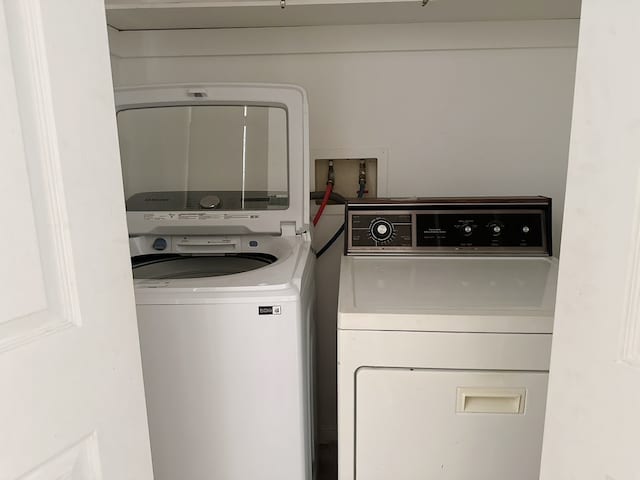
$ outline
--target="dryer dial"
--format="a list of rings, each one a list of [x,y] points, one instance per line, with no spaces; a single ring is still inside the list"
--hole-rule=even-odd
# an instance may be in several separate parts
[[[370,225],[370,232],[371,236],[375,241],[380,243],[385,242],[389,240],[393,237],[394,232],[394,228],[392,224],[387,220],[383,218],[377,218],[372,221]]]
[[[494,237],[498,237],[503,233],[505,226],[503,222],[497,221],[491,221],[487,226],[491,235]]]

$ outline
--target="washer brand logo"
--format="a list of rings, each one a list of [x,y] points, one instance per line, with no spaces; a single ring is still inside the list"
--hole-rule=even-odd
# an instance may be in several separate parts
[[[281,307],[280,305],[276,305],[274,306],[260,306],[258,307],[258,311],[259,315],[280,315],[281,313]]]

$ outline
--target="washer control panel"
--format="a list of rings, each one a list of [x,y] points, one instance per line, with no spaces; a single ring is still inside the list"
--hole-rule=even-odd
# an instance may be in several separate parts
[[[370,254],[432,254],[551,255],[551,199],[544,197],[517,197],[457,198],[430,198],[406,200],[372,199],[349,202],[346,209],[346,222],[345,251],[347,255]]]

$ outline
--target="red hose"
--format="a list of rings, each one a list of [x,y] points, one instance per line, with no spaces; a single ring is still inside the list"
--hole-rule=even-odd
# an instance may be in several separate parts
[[[333,186],[331,183],[327,183],[327,185],[323,199],[319,209],[316,214],[313,220],[313,225],[315,226],[318,222],[329,200],[332,190]]]

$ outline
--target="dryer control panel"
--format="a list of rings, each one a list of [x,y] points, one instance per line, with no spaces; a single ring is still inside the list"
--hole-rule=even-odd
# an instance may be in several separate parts
[[[447,255],[453,254],[492,255],[552,255],[551,228],[551,199],[546,197],[456,197],[452,198],[422,198],[406,200],[396,199],[371,199],[349,202],[345,210],[346,218],[345,253],[349,255],[394,254],[414,254]]]

